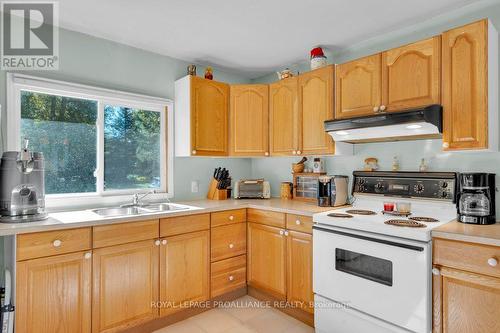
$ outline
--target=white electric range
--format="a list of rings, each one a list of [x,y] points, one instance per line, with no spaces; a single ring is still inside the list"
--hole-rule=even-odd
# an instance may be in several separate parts
[[[313,285],[316,305],[315,314],[315,324],[317,332],[427,332],[432,332],[431,300],[432,260],[431,230],[456,218],[455,194],[456,190],[456,173],[385,172],[353,172],[353,207],[313,215]],[[396,216],[383,212],[385,202],[411,204],[411,214],[407,216]]]

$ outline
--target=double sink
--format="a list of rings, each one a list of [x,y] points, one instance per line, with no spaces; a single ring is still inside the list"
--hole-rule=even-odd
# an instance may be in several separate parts
[[[150,203],[152,204],[139,205],[135,205],[115,207],[106,208],[92,209],[91,211],[103,217],[116,217],[136,215],[156,213],[162,213],[178,211],[185,210],[189,210],[193,208],[193,207],[169,203]]]

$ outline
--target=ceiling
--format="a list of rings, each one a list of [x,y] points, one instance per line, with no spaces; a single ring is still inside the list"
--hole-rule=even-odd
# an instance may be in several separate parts
[[[249,78],[259,77],[285,65],[292,64],[306,60],[310,49],[318,45],[334,51],[390,31],[423,21],[431,17],[479,0],[348,0],[317,0],[313,1],[295,0],[213,0],[209,1],[197,0],[61,0],[59,17],[61,27],[192,62],[213,65],[239,73]]]

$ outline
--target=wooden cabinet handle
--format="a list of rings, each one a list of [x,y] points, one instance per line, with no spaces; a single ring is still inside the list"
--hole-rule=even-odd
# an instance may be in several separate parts
[[[437,268],[433,268],[432,270],[432,274],[436,276],[439,276],[440,274],[440,270]]]
[[[280,230],[279,233],[280,235],[284,235],[284,231],[282,230]]]
[[[232,276],[229,276],[228,280],[231,281],[235,280],[234,279],[234,276],[230,275]]]
[[[446,149],[447,148],[449,148],[449,143],[447,142],[443,142],[442,147]]]
[[[298,149],[297,154],[300,155],[301,153],[300,149],[299,151]]]
[[[297,219],[295,222],[296,225],[300,225],[301,223],[301,221]]]
[[[496,267],[498,264],[498,260],[495,258],[489,258],[487,261],[489,266],[494,267]]]
[[[230,249],[233,249],[234,248],[234,244],[232,243],[230,243],[229,246]]]
[[[85,252],[84,258],[86,259],[90,259],[92,256],[93,255],[89,252],[87,252],[86,254]]]
[[[287,232],[286,230],[284,233],[285,236],[288,236],[289,234],[288,230]]]
[[[154,244],[157,246],[158,246],[162,243],[161,242],[160,240],[156,240]]]
[[[168,243],[167,240],[165,240],[165,239],[161,241],[162,245],[166,245]]]
[[[374,112],[378,112],[379,111],[379,107],[377,106],[376,105],[373,109]]]
[[[192,155],[196,155],[197,151],[196,150],[192,150]]]
[[[60,247],[62,245],[62,241],[58,239],[57,239],[53,241],[53,246],[56,247]]]
[[[229,215],[229,220],[232,221],[234,220],[234,216],[232,214],[230,217]]]
[[[292,150],[292,154],[295,155],[298,153],[294,150],[293,152]]]
[[[382,111],[382,112],[386,110],[386,106],[385,105],[381,105],[380,107],[380,111]]]
[[[264,154],[265,156],[269,156],[269,152],[265,152]]]

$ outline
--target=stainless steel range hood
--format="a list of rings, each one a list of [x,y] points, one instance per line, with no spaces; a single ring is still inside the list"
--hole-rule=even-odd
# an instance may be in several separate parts
[[[379,114],[371,116],[360,117],[342,120],[331,120],[325,121],[325,129],[333,138],[337,142],[359,143],[366,142],[388,141],[411,140],[427,138],[438,138],[442,137],[442,105],[431,105],[423,108],[400,112]]]

